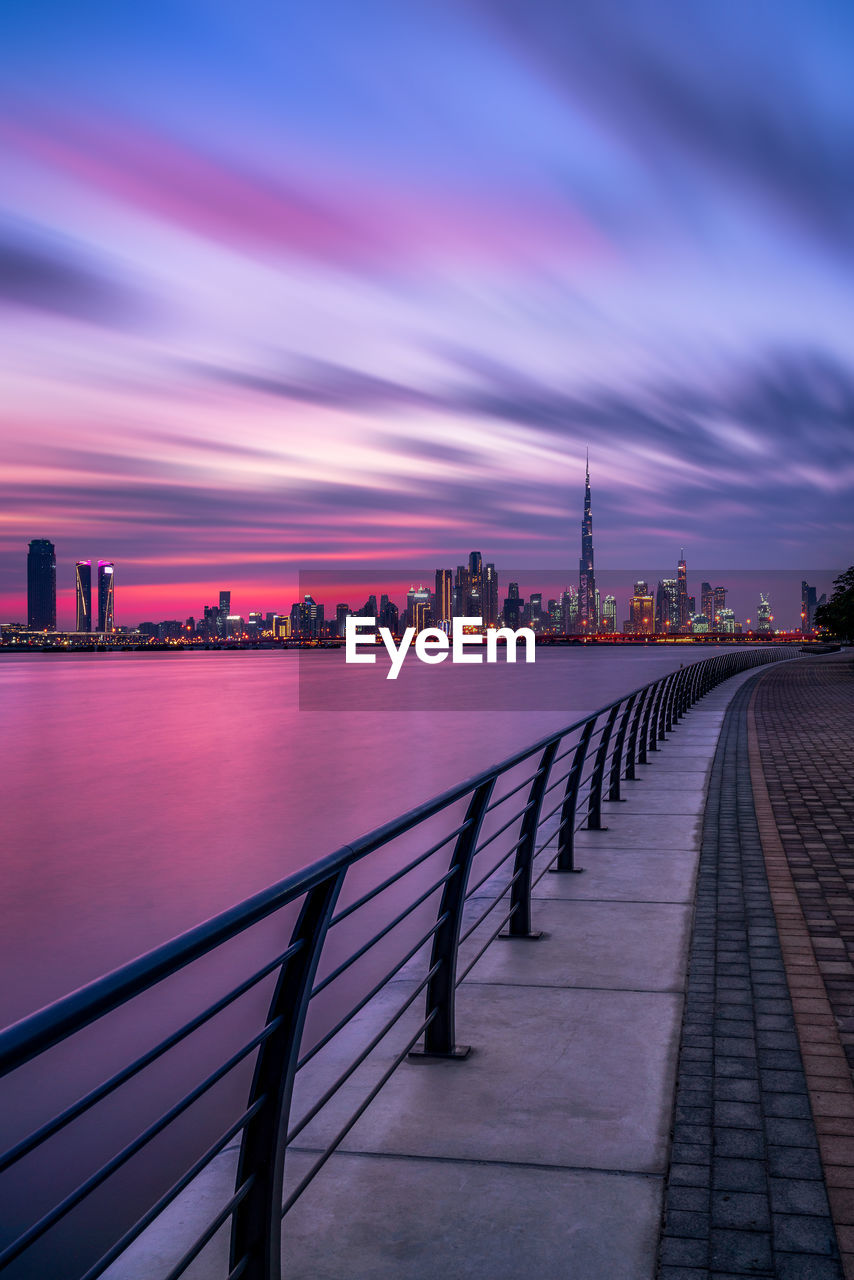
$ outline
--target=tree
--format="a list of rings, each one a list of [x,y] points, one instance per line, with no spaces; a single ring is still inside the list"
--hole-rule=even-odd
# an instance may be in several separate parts
[[[823,628],[840,640],[854,642],[854,565],[834,580],[835,590],[829,601],[824,605],[818,607],[815,612],[815,625]]]

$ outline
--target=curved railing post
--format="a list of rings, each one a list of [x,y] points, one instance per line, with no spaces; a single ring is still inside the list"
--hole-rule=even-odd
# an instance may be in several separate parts
[[[249,1099],[250,1107],[260,1100],[260,1108],[244,1127],[235,1188],[252,1179],[250,1190],[236,1208],[232,1220],[230,1267],[232,1271],[247,1259],[241,1275],[248,1280],[281,1280],[281,1211],[287,1123],[305,1018],[319,959],[345,873],[343,869],[306,893],[291,942],[302,944],[282,965],[267,1017],[267,1025],[278,1020],[279,1026],[264,1042],[258,1054]]]
[[[641,689],[636,704],[628,741],[626,753],[626,765],[625,776],[626,780],[636,781],[636,763],[640,761],[640,755],[637,748],[639,729],[648,692],[648,689]]]
[[[647,744],[649,751],[658,751],[658,738],[666,735],[661,716],[662,704],[670,677],[663,676],[658,682],[658,687],[653,705],[653,712],[649,722],[649,739]]]
[[[679,674],[677,670],[669,675],[664,698],[659,738],[663,740],[667,733],[671,732],[674,724],[674,697]]]
[[[609,744],[619,707],[617,703],[611,709],[603,728],[596,754],[588,799],[588,807],[587,830],[601,830],[601,807],[604,772]]]
[[[534,853],[542,803],[549,775],[559,745],[560,739],[546,746],[533,780],[520,831],[520,839],[516,853],[511,894],[511,913],[506,937],[535,939],[541,937],[541,932],[531,930],[531,897]]]
[[[585,723],[573,756],[572,764],[568,773],[558,832],[558,853],[556,863],[553,870],[557,872],[579,872],[584,869],[574,865],[574,838],[576,806],[582,771],[595,721],[594,717]]]
[[[623,751],[632,710],[638,694],[632,693],[627,700],[617,733],[613,753],[609,781],[608,800],[617,802],[621,800],[620,784],[623,767]]]
[[[494,785],[494,776],[479,785],[472,794],[466,814],[465,825],[455,843],[449,869],[451,873],[444,885],[438,915],[442,922],[434,935],[430,968],[437,967],[426,988],[426,1016],[434,1015],[425,1030],[423,1048],[412,1050],[408,1056],[413,1061],[437,1058],[458,1059],[468,1056],[471,1047],[455,1044],[455,1003],[458,945],[470,871],[483,819]]]

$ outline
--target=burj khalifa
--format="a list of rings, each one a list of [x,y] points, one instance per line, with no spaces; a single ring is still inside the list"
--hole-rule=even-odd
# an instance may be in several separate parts
[[[595,582],[589,463],[589,451],[586,462],[584,512],[581,529],[581,554],[579,565],[578,622],[581,633],[594,634],[598,628],[598,619],[596,611],[596,586]]]

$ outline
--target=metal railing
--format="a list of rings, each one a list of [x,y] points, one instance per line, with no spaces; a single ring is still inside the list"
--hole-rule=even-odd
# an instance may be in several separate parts
[[[0,1269],[22,1277],[60,1274],[95,1280],[228,1148],[239,1148],[232,1191],[162,1280],[177,1280],[212,1241],[230,1235],[228,1280],[279,1280],[282,1220],[404,1059],[459,1058],[469,1051],[458,1040],[454,993],[496,937],[533,938],[532,889],[547,871],[575,873],[575,832],[602,829],[604,801],[619,802],[622,788],[692,705],[722,681],[750,667],[798,655],[795,647],[762,647],[696,661],[652,682],[558,732],[553,733],[196,928],[0,1033],[0,1072],[6,1079],[5,1115],[17,1117],[20,1133],[0,1159],[0,1203],[14,1205],[0,1236]],[[285,1189],[285,1151],[327,1115],[310,1167]],[[372,1072],[355,1106],[345,1092],[396,1026],[400,1039]],[[392,993],[401,997],[390,1014],[384,1005]]]

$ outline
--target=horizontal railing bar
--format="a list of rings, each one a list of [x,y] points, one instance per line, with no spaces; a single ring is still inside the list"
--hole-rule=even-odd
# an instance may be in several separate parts
[[[475,896],[477,892],[500,868],[517,850],[524,841],[526,837],[520,836],[501,857],[472,887],[467,890],[465,901],[468,901]]]
[[[201,1235],[162,1280],[178,1280],[216,1234],[246,1196],[256,1181],[256,1174],[252,1173],[239,1187]]]
[[[492,802],[484,811],[484,816],[503,804],[509,799],[534,781],[538,774],[538,769],[534,774],[529,776],[509,791],[505,793],[498,799]]]
[[[344,908],[334,916],[329,925],[330,929],[415,869],[445,845],[468,828],[471,824],[471,819],[466,819],[463,823],[426,851],[420,854],[399,871],[388,877],[384,882],[368,891],[353,903]]]
[[[207,1149],[143,1215],[79,1280],[97,1280],[103,1273],[152,1223],[227,1145],[246,1124],[259,1112],[266,1101],[266,1095],[262,1095],[217,1139]]]
[[[373,1089],[346,1124],[338,1133],[319,1159],[281,1206],[281,1216],[284,1217],[295,1202],[311,1182],[347,1134],[353,1127],[406,1056],[414,1044],[436,1017],[438,1010],[434,1009],[423,1021],[402,1051],[397,1056]]]
[[[446,911],[439,916],[434,924],[388,972],[338,1021],[297,1063],[297,1070],[300,1070],[346,1026],[370,1001],[413,957],[418,951],[438,931],[448,918],[450,912]]]
[[[499,924],[461,974],[457,978],[455,985],[458,987],[468,975],[482,957],[488,947],[494,940],[516,911],[519,904],[514,904],[502,919]]]
[[[520,868],[509,880],[507,884],[475,921],[460,935],[459,944],[462,945],[470,937],[502,900],[515,883],[524,873],[524,869]]]
[[[168,1036],[155,1047],[104,1082],[0,1156],[0,1172],[2,1172],[124,1084],[251,989],[255,985],[303,947],[305,941],[299,940],[270,962],[189,1022]]]
[[[338,966],[313,988],[311,995],[312,999],[323,991],[401,923],[439,888],[458,874],[459,867],[454,866],[427,889],[407,907]]]
[[[473,856],[477,856],[481,853],[492,843],[510,827],[521,820],[530,809],[534,802],[529,801],[522,810],[515,814],[479,845],[475,850]]]
[[[289,1132],[286,1140],[289,1145],[301,1133],[331,1099],[339,1089],[355,1072],[411,1006],[443,963],[440,958],[430,969],[404,1003],[374,1036],[371,1040],[333,1083]]]
[[[276,1030],[283,1020],[278,1018],[271,1021],[245,1045],[153,1123],[59,1203],[0,1253],[0,1269],[12,1261],[76,1207],[155,1137],[233,1069]]]

